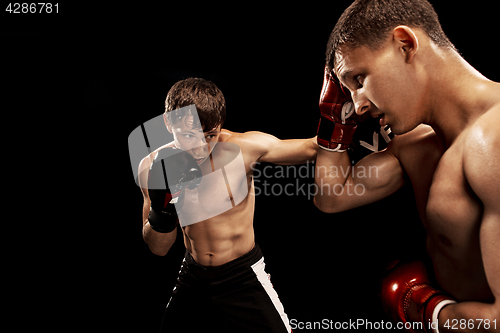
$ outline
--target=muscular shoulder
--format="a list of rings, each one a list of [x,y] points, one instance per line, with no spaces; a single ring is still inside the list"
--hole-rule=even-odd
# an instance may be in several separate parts
[[[477,119],[477,120],[471,127],[465,139],[464,154],[464,158],[471,157],[478,158],[485,162],[491,158],[498,157],[498,147],[500,143],[500,105],[490,110]]]
[[[242,133],[230,131],[225,129],[221,129],[221,135],[219,141],[222,142],[231,142],[247,148],[247,146],[253,146],[256,140],[258,141],[260,136],[265,133],[254,131],[246,132]]]
[[[150,167],[155,157],[161,149],[168,147],[173,147],[175,146],[175,142],[171,142],[158,148],[143,158],[140,162],[138,168],[139,182],[139,186],[142,188],[146,187],[145,186],[145,171],[149,170]]]
[[[500,136],[500,132],[498,131],[500,124],[500,104],[494,108],[491,109],[480,117],[477,120],[471,127],[466,139],[467,142],[474,142],[481,145],[483,148],[492,144],[497,141]]]
[[[256,159],[265,152],[266,146],[269,142],[272,137],[271,135],[261,132],[255,131],[251,131],[242,133],[234,132],[227,130],[223,129],[219,141],[222,142],[230,142],[238,145],[242,151],[244,155],[248,155],[252,155],[252,159],[258,160]],[[244,156],[247,157],[251,156]]]
[[[266,140],[267,136],[272,137],[268,134],[264,133],[255,131],[245,132],[243,133],[233,132],[223,129],[220,137],[219,141],[224,142],[231,142],[237,144],[241,149],[246,151],[253,150],[258,150],[259,146],[265,145]]]
[[[500,133],[498,129],[500,128],[500,105],[483,114],[472,126],[465,139],[463,159],[464,163],[464,171],[467,179],[475,191],[481,192],[476,194],[480,195],[483,191],[485,196],[498,198],[500,194],[500,186],[495,186],[500,178],[500,153],[498,149],[500,146]],[[496,193],[488,193],[492,191]]]

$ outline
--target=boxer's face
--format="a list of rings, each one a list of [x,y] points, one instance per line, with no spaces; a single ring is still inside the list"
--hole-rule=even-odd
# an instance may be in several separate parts
[[[193,126],[193,116],[187,115],[177,122],[173,124],[167,123],[168,130],[173,134],[176,147],[185,151],[195,158],[198,164],[202,163],[206,160],[218,141],[221,131],[221,125],[218,126],[208,131],[203,132],[200,126]]]
[[[368,112],[374,117],[380,117],[380,125],[390,125],[392,130],[396,134],[406,133],[416,127],[422,120],[424,110],[422,95],[423,89],[419,87],[416,73],[412,65],[407,63],[396,45],[388,41],[380,50],[372,50],[364,46],[354,48],[342,47],[341,52],[336,55],[335,72],[341,83],[347,87],[351,93],[358,115]]]

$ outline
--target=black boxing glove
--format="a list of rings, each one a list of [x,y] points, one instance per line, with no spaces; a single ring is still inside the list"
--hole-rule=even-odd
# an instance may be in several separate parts
[[[178,218],[176,208],[174,204],[175,200],[179,210],[183,205],[184,193],[185,188],[192,189],[196,188],[201,181],[202,173],[195,159],[188,153],[179,149],[167,147],[158,152],[150,168],[148,178],[148,191],[151,204],[148,220],[152,229],[161,233],[168,233],[174,231],[178,224]]]

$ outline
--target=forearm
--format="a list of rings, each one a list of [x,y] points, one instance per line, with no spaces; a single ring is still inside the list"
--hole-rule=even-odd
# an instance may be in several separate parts
[[[314,199],[315,205],[321,210],[327,212],[335,212],[334,207],[340,208],[338,206],[340,199],[340,195],[331,194],[333,189],[337,191],[333,193],[342,193],[348,178],[351,172],[351,163],[347,152],[330,152],[323,149],[319,149],[317,154],[315,170],[315,183],[317,187],[317,194]]]
[[[318,192],[314,199],[317,207],[324,212],[331,213],[339,212],[358,207],[375,202],[390,195],[403,186],[405,182],[403,170],[397,158],[387,151],[373,153],[360,160],[355,166],[351,166],[350,158],[346,152],[330,152],[319,148],[316,165],[315,180]]]
[[[290,142],[293,146],[291,150],[291,154],[293,161],[289,161],[289,164],[300,164],[308,162],[312,162],[315,161],[319,148],[317,143],[317,139],[318,138],[314,137],[309,139],[299,139],[285,140]],[[299,152],[294,156],[293,151]]]
[[[291,165],[302,164],[314,161],[318,150],[318,146],[316,137],[308,139],[293,139],[281,140],[269,134],[258,132],[249,132],[245,133],[247,141],[251,141],[252,146],[259,155],[256,160],[259,162],[267,162],[279,165]]]
[[[440,311],[438,320],[440,333],[449,332],[459,333],[464,332],[500,332],[500,314],[499,307],[495,304],[475,302],[462,302],[446,306]]]
[[[162,256],[166,255],[174,243],[176,239],[177,233],[177,227],[171,232],[167,233],[163,233],[157,232],[151,228],[150,224],[146,220],[146,222],[143,226],[143,238],[146,243],[149,247],[152,253],[157,255]]]

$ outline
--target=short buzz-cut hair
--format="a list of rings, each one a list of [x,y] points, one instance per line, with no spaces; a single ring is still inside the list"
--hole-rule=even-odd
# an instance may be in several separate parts
[[[426,0],[356,0],[345,10],[337,22],[329,38],[326,55],[326,63],[329,69],[333,68],[335,64],[335,55],[343,45],[353,48],[362,46],[366,46],[373,50],[379,49],[382,46],[393,29],[400,25],[419,28],[426,32],[430,39],[438,46],[456,50],[454,45],[450,41],[443,31],[436,12],[430,3]]]
[[[204,131],[210,131],[219,125],[223,125],[226,115],[226,104],[224,96],[221,90],[211,81],[200,78],[188,78],[177,82],[170,88],[165,101],[165,114],[168,121],[174,124],[182,118],[185,112],[178,113],[174,111],[193,104],[197,107],[196,108],[201,126]]]

